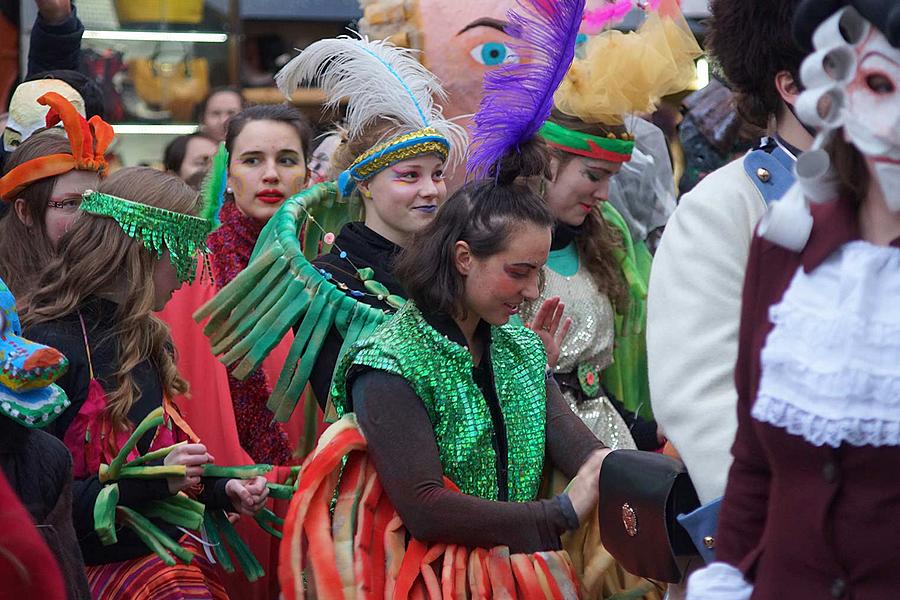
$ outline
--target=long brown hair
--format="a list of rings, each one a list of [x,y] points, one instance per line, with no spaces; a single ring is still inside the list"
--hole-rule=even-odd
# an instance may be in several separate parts
[[[624,313],[628,302],[628,287],[616,256],[617,252],[623,251],[623,241],[620,233],[605,221],[598,207],[590,212],[583,225],[581,234],[576,237],[576,244],[580,260],[591,275],[599,291],[607,296],[620,314]],[[625,132],[624,127],[585,123],[579,119],[568,116],[554,109],[551,116],[551,121],[568,129],[598,136],[605,136],[609,133],[618,134]],[[557,159],[561,170],[575,155],[551,148],[551,155]]]
[[[76,312],[89,297],[118,294],[118,308],[113,318],[116,325],[113,331],[117,344],[117,368],[113,377],[115,389],[108,390],[108,414],[114,425],[126,427],[128,413],[141,394],[132,377],[132,370],[148,358],[158,368],[164,393],[171,397],[185,393],[188,387],[177,371],[170,347],[169,327],[152,314],[154,299],[153,273],[158,258],[139,241],[129,237],[114,219],[81,212],[59,243],[56,256],[41,273],[34,293],[24,302],[23,323],[27,326],[57,319]],[[200,205],[199,194],[174,175],[144,167],[132,167],[117,171],[99,185],[100,192],[184,214],[198,215]]]
[[[0,276],[18,298],[28,293],[41,269],[49,262],[54,252],[46,232],[45,219],[47,204],[58,176],[41,179],[29,185],[16,195],[24,201],[25,210],[33,225],[29,227],[18,217],[14,204],[16,199],[11,199],[8,213],[0,221]],[[14,168],[31,160],[52,154],[71,153],[71,146],[61,130],[47,130],[33,135],[23,142],[8,158],[5,171],[9,172]]]

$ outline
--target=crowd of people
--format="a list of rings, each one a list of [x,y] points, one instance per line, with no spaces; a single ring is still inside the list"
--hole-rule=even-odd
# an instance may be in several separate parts
[[[0,598],[136,599],[199,598],[408,598],[887,599],[900,587],[900,499],[892,483],[900,439],[900,170],[900,11],[893,0],[711,0],[705,47],[721,80],[687,98],[680,145],[653,120],[663,98],[689,89],[702,51],[674,0],[589,4],[582,0],[522,0],[500,21],[486,17],[468,24],[505,37],[478,47],[511,55],[481,71],[476,114],[455,115],[455,73],[379,35],[387,21],[368,9],[360,33],[312,42],[275,77],[286,98],[303,85],[322,89],[324,114],[342,116],[323,130],[291,104],[246,105],[239,88],[215,88],[200,106],[198,132],[173,139],[157,167],[115,165],[109,151],[115,137],[95,84],[71,61],[83,31],[72,3],[40,0],[26,75],[11,95],[0,177],[0,565]],[[632,8],[643,14],[633,32],[612,27]]]

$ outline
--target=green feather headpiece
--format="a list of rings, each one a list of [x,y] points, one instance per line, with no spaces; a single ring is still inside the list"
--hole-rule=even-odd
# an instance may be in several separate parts
[[[169,251],[171,261],[176,270],[179,280],[183,282],[193,282],[196,271],[198,254],[208,254],[206,239],[212,228],[212,223],[208,219],[171,211],[98,192],[86,190],[79,209],[86,213],[113,218],[128,236],[136,240],[140,240],[146,249],[160,258],[164,249]]]
[[[212,159],[210,167],[204,180],[201,190],[201,196],[203,203],[203,207],[200,217],[208,220],[212,225],[212,230],[217,229],[221,224],[219,216],[224,199],[224,194],[226,187],[229,155],[223,142]]]

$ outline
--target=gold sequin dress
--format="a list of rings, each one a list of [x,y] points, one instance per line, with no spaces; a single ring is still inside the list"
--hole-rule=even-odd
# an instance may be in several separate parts
[[[562,254],[576,254],[573,248],[552,252],[550,262],[543,270],[545,282],[540,298],[523,307],[522,318],[529,323],[543,302],[548,298],[559,296],[565,304],[565,316],[572,318],[573,323],[563,343],[556,371],[556,377],[564,396],[572,408],[599,439],[612,449],[635,449],[636,445],[625,422],[604,393],[600,381],[600,374],[613,361],[614,329],[614,309],[607,296],[599,292],[589,272],[580,263],[576,272],[570,276],[561,275],[550,266]],[[650,582],[627,573],[603,547],[600,536],[599,523],[595,510],[582,527],[563,536],[562,541],[581,577],[582,597],[586,600],[604,600],[618,596],[646,600],[661,600],[663,593]],[[546,481],[545,497],[549,497],[563,491],[569,480],[555,470]]]
[[[606,396],[600,384],[600,374],[612,361],[614,338],[614,310],[607,296],[599,292],[589,271],[580,264],[573,276],[560,275],[549,266],[544,267],[545,284],[539,299],[525,305],[521,316],[526,322],[530,322],[543,302],[548,298],[559,296],[565,305],[565,316],[572,318],[572,325],[563,343],[556,371],[561,390],[572,408],[599,439],[612,449],[636,449],[636,445],[624,420]]]

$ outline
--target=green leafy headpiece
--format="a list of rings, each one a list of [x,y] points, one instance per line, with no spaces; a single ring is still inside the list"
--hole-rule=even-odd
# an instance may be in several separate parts
[[[80,210],[91,214],[113,218],[128,236],[136,240],[140,240],[146,249],[161,258],[164,249],[169,251],[171,261],[176,270],[179,280],[183,282],[192,282],[196,272],[198,254],[205,254],[209,251],[206,245],[206,239],[213,226],[211,221],[205,218],[180,213],[98,192],[88,190],[84,192]]]

